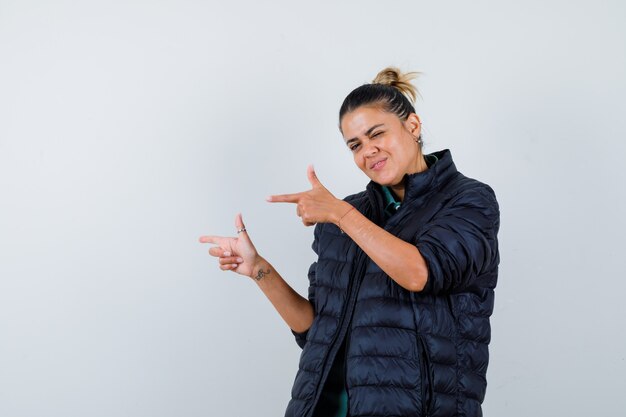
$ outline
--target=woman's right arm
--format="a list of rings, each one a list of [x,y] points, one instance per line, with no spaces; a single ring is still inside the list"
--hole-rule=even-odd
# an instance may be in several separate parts
[[[238,214],[235,220],[235,225],[238,231],[238,237],[202,236],[199,242],[217,244],[209,249],[209,254],[218,258],[220,269],[226,271],[230,270],[253,279],[272,304],[283,319],[294,332],[302,333],[309,329],[313,321],[314,315],[313,308],[309,300],[299,295],[280,275],[269,262],[259,255],[251,241],[242,221],[241,214]]]

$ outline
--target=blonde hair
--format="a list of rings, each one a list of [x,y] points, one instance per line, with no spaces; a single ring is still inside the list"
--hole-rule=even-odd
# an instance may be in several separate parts
[[[417,72],[411,72],[403,73],[396,67],[387,67],[378,73],[372,82],[374,84],[386,85],[398,89],[412,104],[419,97],[419,93],[416,87],[410,82],[420,74]]]
[[[372,83],[363,85],[353,90],[344,100],[339,113],[339,118],[340,124],[344,115],[362,106],[377,106],[387,112],[397,115],[403,122],[411,113],[415,113],[414,102],[419,95],[417,88],[410,82],[419,74],[415,72],[402,73],[399,69],[392,67],[387,67],[379,72]]]

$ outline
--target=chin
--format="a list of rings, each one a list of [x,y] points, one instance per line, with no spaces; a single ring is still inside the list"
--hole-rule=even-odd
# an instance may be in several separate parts
[[[394,180],[396,179],[391,179],[387,177],[384,177],[370,176],[370,179],[375,182],[382,186],[385,186],[390,187],[398,184],[399,183]]]
[[[367,177],[374,182],[382,186],[390,187],[398,184],[403,181],[404,176],[398,181],[396,177],[389,173],[378,172],[374,172],[367,170],[362,170]]]

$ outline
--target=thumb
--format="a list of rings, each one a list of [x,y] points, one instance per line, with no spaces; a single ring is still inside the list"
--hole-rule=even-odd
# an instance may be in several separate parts
[[[235,218],[235,226],[237,231],[238,237],[244,237],[249,240],[249,239],[245,226],[243,222],[242,215],[241,213],[238,213]]]
[[[235,225],[237,229],[237,240],[241,246],[237,245],[240,251],[239,255],[244,256],[247,252],[248,254],[252,253],[257,254],[255,247],[249,236],[244,223],[242,217],[241,213],[238,213],[235,218]]]
[[[307,168],[307,176],[309,181],[313,188],[322,187],[323,187],[316,174],[313,165],[309,165]]]

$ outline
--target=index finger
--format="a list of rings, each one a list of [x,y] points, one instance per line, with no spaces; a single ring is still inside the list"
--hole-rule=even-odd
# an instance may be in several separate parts
[[[199,242],[204,243],[220,244],[219,243],[219,241],[223,238],[218,236],[214,236],[208,235],[210,236],[202,236],[199,238]]]
[[[272,195],[267,197],[267,201],[270,202],[279,202],[294,203],[298,203],[301,197],[302,193],[294,193],[296,194],[292,194]]]

